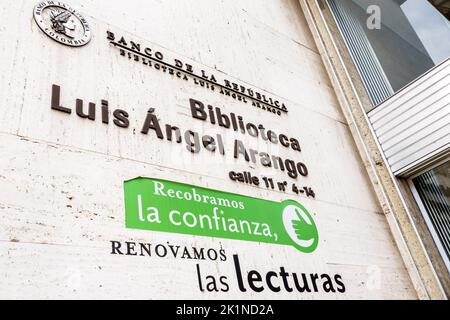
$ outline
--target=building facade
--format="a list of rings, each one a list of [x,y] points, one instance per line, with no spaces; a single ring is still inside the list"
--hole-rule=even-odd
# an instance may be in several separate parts
[[[19,0],[0,3],[0,59],[1,110],[0,149],[0,298],[86,299],[446,299],[449,293],[449,173],[448,158],[450,135],[448,22],[444,5],[428,1],[420,11],[429,14],[425,24],[417,15],[418,1],[269,0],[265,1],[96,1],[92,0],[48,1]]]

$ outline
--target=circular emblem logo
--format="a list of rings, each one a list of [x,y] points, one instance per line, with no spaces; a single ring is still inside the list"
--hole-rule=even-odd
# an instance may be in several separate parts
[[[89,25],[82,15],[70,6],[58,1],[44,1],[36,5],[34,9],[34,18],[41,30],[54,40],[62,44],[74,47],[80,47],[86,45],[91,39],[91,30]]]
[[[283,210],[283,223],[286,231],[294,243],[296,248],[305,253],[311,253],[317,248],[319,241],[318,231],[314,221],[310,213],[301,205],[297,203],[289,203]]]

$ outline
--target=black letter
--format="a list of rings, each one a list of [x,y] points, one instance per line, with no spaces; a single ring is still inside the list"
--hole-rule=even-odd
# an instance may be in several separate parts
[[[182,141],[180,129],[177,127],[169,125],[166,125],[166,131],[167,139],[168,141],[172,141],[173,132],[175,132],[176,140],[177,143],[181,143]]]
[[[158,138],[160,139],[164,139],[164,137],[160,127],[159,122],[157,118],[153,113],[149,111],[142,130],[141,133],[146,134],[148,134],[150,128],[151,129],[155,130],[156,133]]]
[[[192,153],[199,153],[200,151],[200,145],[199,134],[195,132],[189,130],[185,132],[186,149]]]
[[[111,41],[114,41],[115,40],[115,36],[114,33],[113,33],[109,31],[107,31],[107,39]]]
[[[89,103],[89,114],[85,114],[83,110],[83,100],[79,99],[76,99],[76,112],[79,117],[83,118],[87,118],[90,120],[95,121],[95,104],[93,103]]]
[[[71,109],[60,106],[60,87],[56,85],[53,85],[52,88],[51,107],[51,109],[71,114]]]
[[[277,274],[274,272],[268,272],[266,276],[266,281],[267,283],[269,288],[274,292],[280,292],[282,288],[274,286],[271,280],[273,277],[277,277]]]
[[[335,281],[338,286],[337,291],[341,293],[345,293],[346,289],[344,283],[342,281],[342,277],[339,275],[335,275]]]
[[[113,121],[116,126],[123,128],[128,128],[129,124],[129,120],[128,119],[129,115],[126,111],[118,109],[116,110],[115,110],[113,114],[116,119]]]
[[[223,292],[228,292],[229,290],[229,286],[226,281],[227,279],[227,277],[223,276],[219,278],[219,280],[223,287],[221,290]]]
[[[235,266],[238,283],[239,288],[242,292],[246,292],[247,291],[243,284],[242,274],[241,271],[240,266],[239,259],[238,255],[233,255],[234,263]]]
[[[109,114],[108,101],[104,100],[102,100],[102,122],[105,124],[109,124]]]
[[[121,243],[117,241],[110,241],[112,245],[112,250],[111,254],[117,255],[116,254],[122,255],[124,254],[120,251]]]
[[[317,281],[319,277],[318,274],[312,274],[310,275],[313,285],[315,293],[316,292],[318,292],[317,284],[316,281]]]
[[[192,117],[197,119],[205,121],[207,118],[207,113],[204,111],[205,107],[203,103],[199,101],[192,99],[190,99],[190,102]]]
[[[199,287],[201,292],[204,292],[204,290],[202,286],[201,276],[200,271],[200,267],[198,263],[196,266],[198,279]]]
[[[235,159],[238,159],[240,154],[244,155],[246,161],[249,162],[250,160],[250,158],[244,146],[242,141],[236,140],[235,142],[234,155]]]
[[[220,108],[216,108],[217,118],[219,126],[223,127],[227,129],[231,128],[230,127],[230,120],[228,116],[222,114]]]
[[[325,280],[323,284],[323,288],[325,292],[329,293],[330,292],[336,292],[336,291],[333,286],[333,282],[330,276],[326,274],[322,274],[321,277],[322,280]]]
[[[262,277],[261,276],[257,271],[253,270],[251,270],[248,274],[248,282],[250,287],[256,292],[262,292],[264,289],[264,287],[258,287],[253,284],[256,282],[260,282],[262,281]]]
[[[303,272],[301,275],[302,275],[303,285],[300,285],[298,278],[296,273],[293,273],[294,282],[297,289],[300,293],[307,292],[311,292],[310,287],[309,289],[307,278],[306,280],[306,276]]]
[[[293,290],[289,285],[287,279],[289,277],[289,273],[286,273],[286,272],[283,266],[282,268],[281,266],[280,271],[280,276],[282,277],[283,281],[285,287],[288,292],[292,292]]]
[[[127,248],[127,254],[125,255],[137,256],[137,252],[136,254],[135,249],[136,243],[132,242],[126,242]]]

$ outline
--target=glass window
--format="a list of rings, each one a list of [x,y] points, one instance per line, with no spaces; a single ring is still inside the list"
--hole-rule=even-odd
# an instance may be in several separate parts
[[[432,5],[428,1],[420,0],[327,0],[368,92],[375,106],[381,103],[402,88],[435,66],[440,64],[450,57],[450,22]]]
[[[450,267],[449,263],[450,257],[450,161],[447,162],[413,179],[413,183],[418,195],[419,204],[425,212],[424,215],[433,236],[450,271]]]

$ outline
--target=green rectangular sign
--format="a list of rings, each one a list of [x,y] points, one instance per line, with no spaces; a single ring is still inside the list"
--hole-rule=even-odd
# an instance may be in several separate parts
[[[124,183],[125,196],[126,228],[211,237],[222,238],[293,246],[302,252],[311,253],[317,248],[319,240],[317,228],[312,216],[302,205],[295,201],[288,200],[281,203],[260,199],[158,179],[146,178],[137,178]]]

